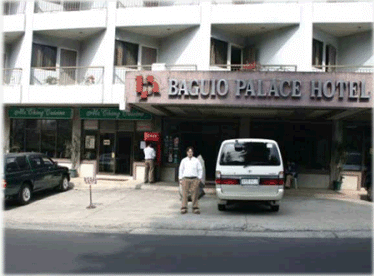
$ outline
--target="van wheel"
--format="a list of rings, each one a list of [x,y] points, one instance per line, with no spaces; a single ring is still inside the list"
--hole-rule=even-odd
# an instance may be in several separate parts
[[[28,184],[23,184],[19,192],[18,199],[19,204],[24,205],[28,204],[30,202],[32,194],[30,185]]]
[[[271,205],[273,206],[269,206],[271,207],[271,211],[276,212],[278,212],[280,207],[279,205]]]
[[[226,209],[226,205],[222,204],[218,204],[218,210],[221,211],[225,211]]]

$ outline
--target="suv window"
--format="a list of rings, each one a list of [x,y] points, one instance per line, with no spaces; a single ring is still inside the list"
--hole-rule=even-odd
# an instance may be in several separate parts
[[[30,156],[29,158],[32,168],[39,168],[43,167],[43,163],[41,157],[39,156]]]
[[[20,170],[24,171],[22,170],[29,170],[29,164],[28,164],[25,156],[18,156],[17,158],[16,156],[16,161],[20,169]]]
[[[10,158],[6,158],[6,164],[5,171],[8,172],[13,172],[18,171],[20,170],[15,158],[16,157],[8,157]]]
[[[240,143],[242,147],[239,151],[235,149],[235,143],[226,143],[223,148],[221,153],[220,160],[220,165],[237,165],[248,166],[252,165],[259,166],[280,166],[280,158],[279,153],[275,144],[270,142],[248,142]]]
[[[47,157],[44,157],[43,155],[42,159],[44,164],[44,166],[50,167],[48,166],[53,166],[53,164],[54,164],[52,160]]]

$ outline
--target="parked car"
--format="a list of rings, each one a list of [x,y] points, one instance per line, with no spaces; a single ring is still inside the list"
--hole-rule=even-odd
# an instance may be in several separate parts
[[[264,203],[270,206],[272,211],[279,211],[279,202],[282,198],[284,193],[284,176],[283,163],[278,144],[275,140],[261,139],[234,139],[223,141],[219,151],[216,166],[216,194],[219,200],[218,205],[218,209],[223,212],[226,208],[226,205],[237,202],[243,202],[247,201],[260,203]]]
[[[70,175],[67,167],[58,166],[56,162],[55,162],[45,155],[37,153],[9,153],[4,156],[4,177],[3,182],[5,193],[5,199],[16,198],[21,205],[29,204],[33,193],[39,191],[47,189],[58,188],[62,191],[66,191],[69,187]]]

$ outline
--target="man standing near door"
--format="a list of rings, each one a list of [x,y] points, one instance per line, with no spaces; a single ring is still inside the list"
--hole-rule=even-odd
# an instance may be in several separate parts
[[[156,152],[152,147],[150,142],[146,142],[146,148],[144,148],[145,162],[145,168],[144,179],[144,183],[148,183],[148,179],[150,183],[154,183],[154,174],[155,162],[154,160],[156,156]]]

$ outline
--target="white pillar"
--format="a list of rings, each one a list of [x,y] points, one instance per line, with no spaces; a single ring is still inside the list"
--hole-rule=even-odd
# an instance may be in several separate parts
[[[298,39],[300,48],[302,53],[299,55],[297,67],[297,71],[312,71],[312,54],[313,32],[313,4],[310,0],[305,2],[301,2],[300,7],[300,23],[298,31]]]
[[[201,50],[200,55],[201,57],[200,62],[197,69],[200,70],[209,70],[210,68],[210,51],[211,29],[211,1],[209,0],[201,0],[200,6],[201,10],[201,19],[199,33],[199,40],[201,44]]]
[[[103,92],[104,94],[103,99],[103,103],[112,103],[115,97],[113,89],[114,54],[115,44],[116,20],[116,1],[107,1],[107,26],[106,31],[104,35],[104,40],[103,42],[104,46],[101,54],[105,56],[104,63],[104,87]]]
[[[33,23],[34,5],[34,1],[26,1],[25,12],[25,32],[18,45],[19,49],[16,60],[15,64],[15,68],[22,68],[21,88],[22,94],[21,103],[27,102],[28,100],[30,82],[31,62],[32,53],[33,31]]]

